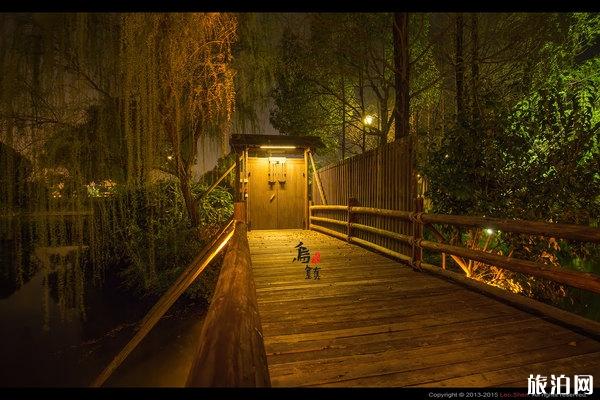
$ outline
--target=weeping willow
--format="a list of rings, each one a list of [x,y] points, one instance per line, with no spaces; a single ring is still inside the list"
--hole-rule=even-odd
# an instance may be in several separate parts
[[[277,39],[281,35],[282,25],[282,16],[278,14],[262,13],[258,14],[252,13],[238,14],[238,25],[239,37],[233,49],[234,53],[233,67],[236,72],[235,87],[236,97],[235,114],[233,124],[233,130],[237,133],[262,133],[258,113],[267,109],[271,106],[271,94],[275,81],[273,67],[276,63],[278,55],[277,48]]]
[[[146,286],[152,285],[156,278],[157,253],[160,249],[164,225],[175,219],[185,220],[192,231],[202,222],[197,202],[192,192],[192,168],[198,157],[198,140],[208,138],[225,143],[230,131],[235,99],[232,47],[236,40],[237,22],[235,16],[223,13],[197,14],[1,14],[0,19],[3,33],[0,37],[0,221],[4,256],[11,260],[10,280],[17,288],[32,275],[30,258],[44,274],[46,290],[54,289],[61,311],[76,307],[84,314],[83,296],[88,276],[95,282],[103,279],[105,266],[126,258],[137,268]],[[186,214],[175,215],[171,204],[156,187],[156,182],[167,179],[177,183]]]

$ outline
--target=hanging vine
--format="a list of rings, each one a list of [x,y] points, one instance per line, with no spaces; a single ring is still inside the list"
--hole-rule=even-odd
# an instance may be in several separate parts
[[[107,265],[129,264],[141,274],[144,288],[156,285],[159,267],[168,253],[159,243],[181,232],[180,223],[197,228],[202,220],[192,188],[192,167],[198,158],[197,143],[202,137],[225,141],[229,133],[235,101],[231,48],[236,39],[236,16],[223,13],[197,14],[2,14],[0,20],[5,34],[0,36],[0,137],[2,197],[3,239],[15,243],[14,281],[20,287],[31,254],[44,275],[45,292],[55,296],[63,316],[67,308],[78,308],[83,316],[85,280],[90,277],[96,282],[102,281]],[[185,211],[174,220],[164,221],[163,214],[173,217],[168,208],[181,204],[168,201],[156,182],[175,178]],[[22,226],[23,214],[36,216]]]

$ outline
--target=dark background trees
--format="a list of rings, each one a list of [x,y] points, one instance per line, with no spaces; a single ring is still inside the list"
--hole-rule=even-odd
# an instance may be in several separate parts
[[[318,160],[321,165],[361,153],[408,134],[416,144],[417,169],[427,182],[426,196],[432,212],[529,219],[598,226],[600,217],[600,105],[598,101],[600,20],[597,14],[574,13],[432,14],[346,14],[309,17],[308,33],[298,34],[291,29],[282,37],[271,121],[281,132],[292,134],[316,134],[323,137],[330,151]],[[446,231],[447,236],[475,248],[516,255],[550,264],[597,272],[598,248],[536,239],[532,241],[498,233],[490,240],[482,230]],[[522,289],[543,297],[550,292],[543,285],[532,288],[522,281]],[[396,94],[404,93],[406,76],[408,80],[408,104]],[[366,115],[373,116],[375,123],[367,124]],[[505,275],[505,280],[519,277]]]

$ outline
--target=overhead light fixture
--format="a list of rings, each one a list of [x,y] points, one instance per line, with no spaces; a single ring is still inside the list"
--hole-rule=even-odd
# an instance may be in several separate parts
[[[297,147],[295,146],[287,146],[269,145],[261,145],[260,148],[263,149],[294,149]]]
[[[287,158],[285,157],[269,157],[269,161],[272,163],[279,164],[283,164],[286,162]]]

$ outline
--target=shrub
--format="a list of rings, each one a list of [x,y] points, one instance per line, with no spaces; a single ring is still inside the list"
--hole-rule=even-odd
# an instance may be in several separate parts
[[[233,211],[232,196],[225,189],[217,188],[199,201],[201,220],[201,226],[197,228],[190,227],[182,195],[176,182],[163,181],[153,185],[132,190],[117,190],[114,197],[97,199],[96,206],[95,229],[98,234],[97,246],[94,252],[97,256],[96,263],[102,265],[108,273],[118,273],[121,278],[122,288],[135,296],[156,296],[164,293],[224,222],[231,216]],[[208,300],[218,272],[213,264],[187,293],[189,297]],[[206,191],[206,186],[196,183],[193,187],[193,194],[198,198]]]

